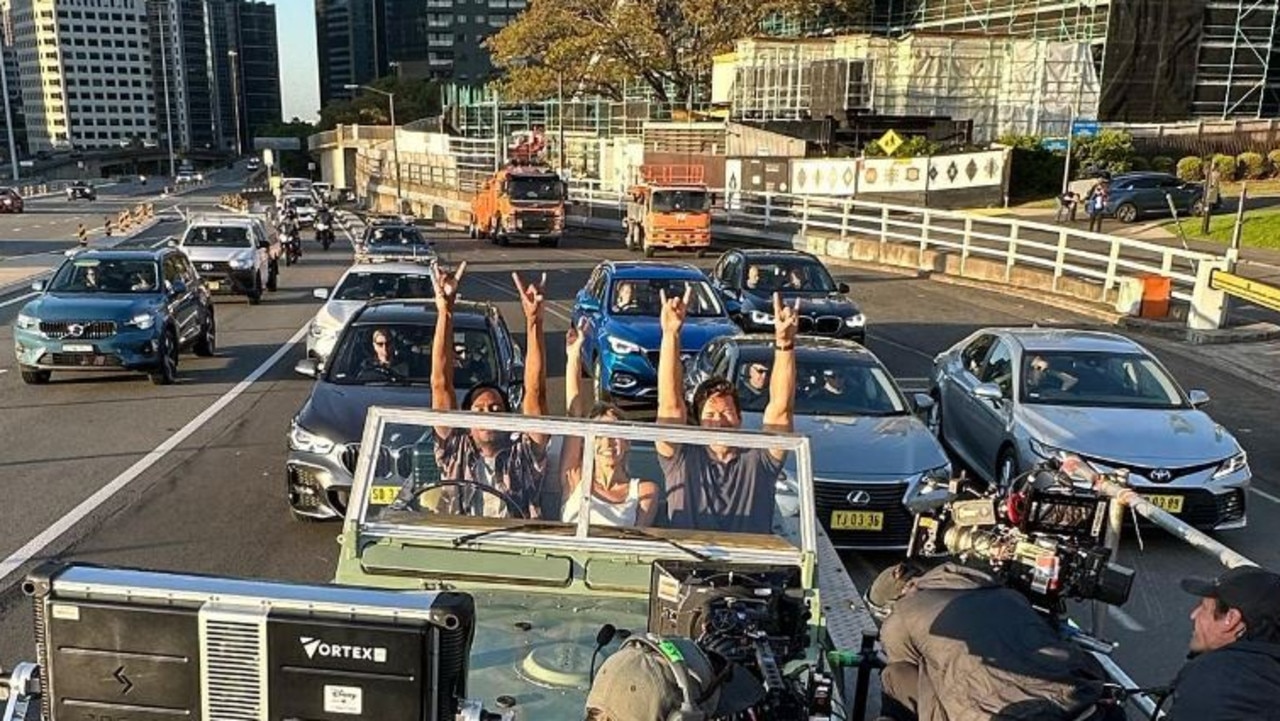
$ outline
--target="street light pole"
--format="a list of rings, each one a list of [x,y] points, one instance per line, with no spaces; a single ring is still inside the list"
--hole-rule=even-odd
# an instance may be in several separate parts
[[[563,70],[557,70],[558,102],[559,149],[560,163],[559,173],[563,180],[567,162],[567,151],[564,120],[564,96],[563,79],[564,75]]]
[[[239,94],[239,74],[237,61],[238,55],[237,51],[229,49],[228,54],[231,62],[232,84],[235,122],[236,130],[236,158],[240,157],[243,153],[241,112]]]
[[[395,166],[397,201],[397,213],[403,212],[404,203],[398,147],[398,126],[396,120],[394,99],[395,93],[386,91],[367,85],[348,84],[343,87],[349,90],[363,89],[387,96],[389,103],[389,115],[393,133],[392,137],[393,143],[393,159]]]
[[[3,37],[0,37],[0,90],[3,94],[3,104],[7,131],[8,149],[11,162],[12,180],[16,182],[20,179],[19,162],[16,151],[15,135],[13,125],[13,116],[11,110],[8,85],[7,72],[4,61],[5,54],[4,49]]]
[[[170,178],[175,178],[177,172],[173,144],[173,129],[169,88],[170,80],[168,71],[166,42],[165,41],[167,20],[162,16],[160,20],[160,43],[162,62],[162,74],[164,78],[164,92],[170,174]]]

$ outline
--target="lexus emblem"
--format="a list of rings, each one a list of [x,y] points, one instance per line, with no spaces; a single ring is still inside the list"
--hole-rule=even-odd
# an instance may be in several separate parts
[[[846,499],[851,505],[860,506],[868,505],[871,501],[871,495],[866,490],[857,490],[849,493],[846,497]]]
[[[1172,472],[1170,470],[1163,468],[1159,468],[1153,470],[1150,474],[1150,480],[1157,483],[1165,483],[1171,480],[1172,476]]]
[[[79,337],[83,334],[85,329],[84,325],[74,323],[68,325],[67,332],[67,337]]]

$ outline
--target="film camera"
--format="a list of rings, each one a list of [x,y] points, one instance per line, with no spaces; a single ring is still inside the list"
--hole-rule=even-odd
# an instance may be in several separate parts
[[[1120,606],[1128,600],[1134,576],[1134,570],[1112,563],[1103,538],[1110,500],[1075,484],[1053,464],[1044,464],[1014,483],[1007,495],[965,479],[952,479],[946,487],[932,486],[906,504],[916,517],[907,557],[921,559],[951,556],[965,562],[975,560],[985,563],[1011,587],[1025,594],[1034,605],[1054,614],[1063,612],[1065,599],[1094,600]]]

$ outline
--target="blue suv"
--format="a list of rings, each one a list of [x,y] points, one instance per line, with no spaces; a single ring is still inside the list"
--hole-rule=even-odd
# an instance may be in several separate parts
[[[597,399],[645,403],[656,402],[657,365],[662,332],[660,326],[661,292],[665,291],[668,297],[681,296],[691,287],[688,313],[681,334],[681,355],[686,359],[698,353],[712,338],[740,333],[718,293],[700,269],[688,264],[606,261],[595,268],[585,286],[577,295],[572,314],[573,324],[585,323],[586,331],[582,360],[594,380]]]
[[[32,285],[41,294],[22,308],[14,327],[15,352],[23,381],[31,385],[48,383],[53,371],[144,371],[155,384],[172,384],[176,379],[179,351],[189,347],[199,356],[213,356],[216,348],[216,328],[211,297],[188,259],[177,249],[167,248],[156,250],[95,250],[80,252],[68,258],[49,279]]]

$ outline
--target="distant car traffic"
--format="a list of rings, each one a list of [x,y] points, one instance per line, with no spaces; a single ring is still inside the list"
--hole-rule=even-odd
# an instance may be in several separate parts
[[[365,230],[357,250],[357,257],[363,259],[394,260],[404,260],[420,262],[428,262],[434,260],[437,256],[434,242],[427,238],[417,226],[397,220],[388,220],[369,225]]]
[[[203,174],[192,170],[180,170],[175,177],[175,184],[182,185],[203,182],[204,178]]]
[[[316,288],[313,296],[325,301],[310,325],[306,343],[307,356],[323,361],[328,358],[341,331],[349,319],[368,302],[389,299],[426,299],[434,297],[434,287],[429,266],[413,263],[360,263],[350,267],[332,289]]]
[[[577,294],[572,313],[573,324],[586,322],[586,339],[583,344],[583,366],[591,371],[597,399],[651,403],[657,399],[657,366],[661,337],[659,318],[662,291],[670,298],[690,292],[688,314],[681,332],[681,349],[683,357],[691,357],[713,338],[739,333],[718,294],[700,270],[689,264],[644,261],[630,262],[605,261],[595,268],[583,289]]]
[[[1227,430],[1199,409],[1209,400],[1203,391],[1184,392],[1157,359],[1136,342],[1117,334],[1059,329],[995,328],[980,330],[936,357],[930,381],[935,402],[930,421],[942,441],[976,474],[1003,487],[1041,461],[1067,453],[1078,455],[1103,472],[1127,468],[1131,485],[1153,503],[1196,527],[1220,530],[1239,528],[1246,524],[1246,503],[1251,474],[1245,451]]]
[[[212,356],[216,349],[216,328],[213,305],[203,282],[185,256],[176,250],[165,248],[157,250],[93,250],[81,252],[65,260],[48,282],[38,281],[32,286],[41,294],[22,308],[14,328],[15,354],[25,384],[48,384],[53,371],[145,371],[155,384],[170,384],[176,381],[180,349],[191,348],[197,355]]]
[[[295,211],[298,221],[301,226],[308,226],[313,224],[316,216],[317,208],[314,198],[308,193],[288,193],[283,196],[283,202]]]
[[[259,304],[265,291],[276,289],[278,280],[278,262],[271,254],[271,240],[264,234],[261,222],[245,216],[227,214],[196,217],[190,222],[178,246],[181,251],[189,257],[212,293],[246,296],[251,304]]]
[[[1114,175],[1110,180],[1105,212],[1123,223],[1131,223],[1146,215],[1170,215],[1170,199],[1180,215],[1198,216],[1203,212],[1202,200],[1203,190],[1201,184],[1188,182],[1168,173],[1148,172],[1134,172]]]
[[[79,199],[84,199],[94,201],[97,199],[96,187],[85,181],[76,181],[66,188],[66,193],[68,201]]]
[[[328,361],[322,366],[314,359],[304,359],[296,365],[297,372],[317,379],[311,393],[292,421],[288,441],[290,451],[286,466],[288,503],[296,519],[342,518],[347,505],[368,410],[372,405],[431,407],[431,354],[437,313],[431,301],[374,301],[359,309],[344,329]],[[454,309],[455,385],[459,397],[478,383],[494,385],[505,391],[515,407],[523,397],[523,356],[496,307],[491,304],[459,301]],[[380,477],[406,479],[415,473],[413,442],[406,442],[407,447],[379,449],[375,460]],[[389,364],[377,363],[379,352],[388,354]]]
[[[800,301],[800,334],[813,335],[852,339],[864,344],[866,335],[866,318],[857,305],[846,296],[850,289],[846,283],[835,281],[827,269],[817,257],[807,252],[776,249],[742,249],[728,251],[719,260],[710,274],[711,281],[729,302],[737,305],[735,319],[743,329],[749,332],[771,331],[773,326],[773,294],[778,292],[789,305]]]
[[[944,482],[951,478],[951,466],[945,452],[916,412],[928,410],[933,401],[924,393],[908,400],[877,356],[854,341],[800,336],[796,344],[797,383],[794,432],[810,439],[818,517],[835,547],[845,549],[904,549],[909,541],[914,519],[903,504],[927,478]],[[697,385],[712,377],[721,377],[735,383],[745,428],[761,428],[763,411],[768,402],[774,350],[772,333],[714,339],[685,367],[685,400],[691,404]],[[784,479],[779,486],[779,504],[797,506],[795,491]],[[788,461],[787,478],[796,478],[796,469]]]
[[[8,187],[0,187],[0,213],[20,213],[24,212],[24,201],[21,195],[14,188]]]

